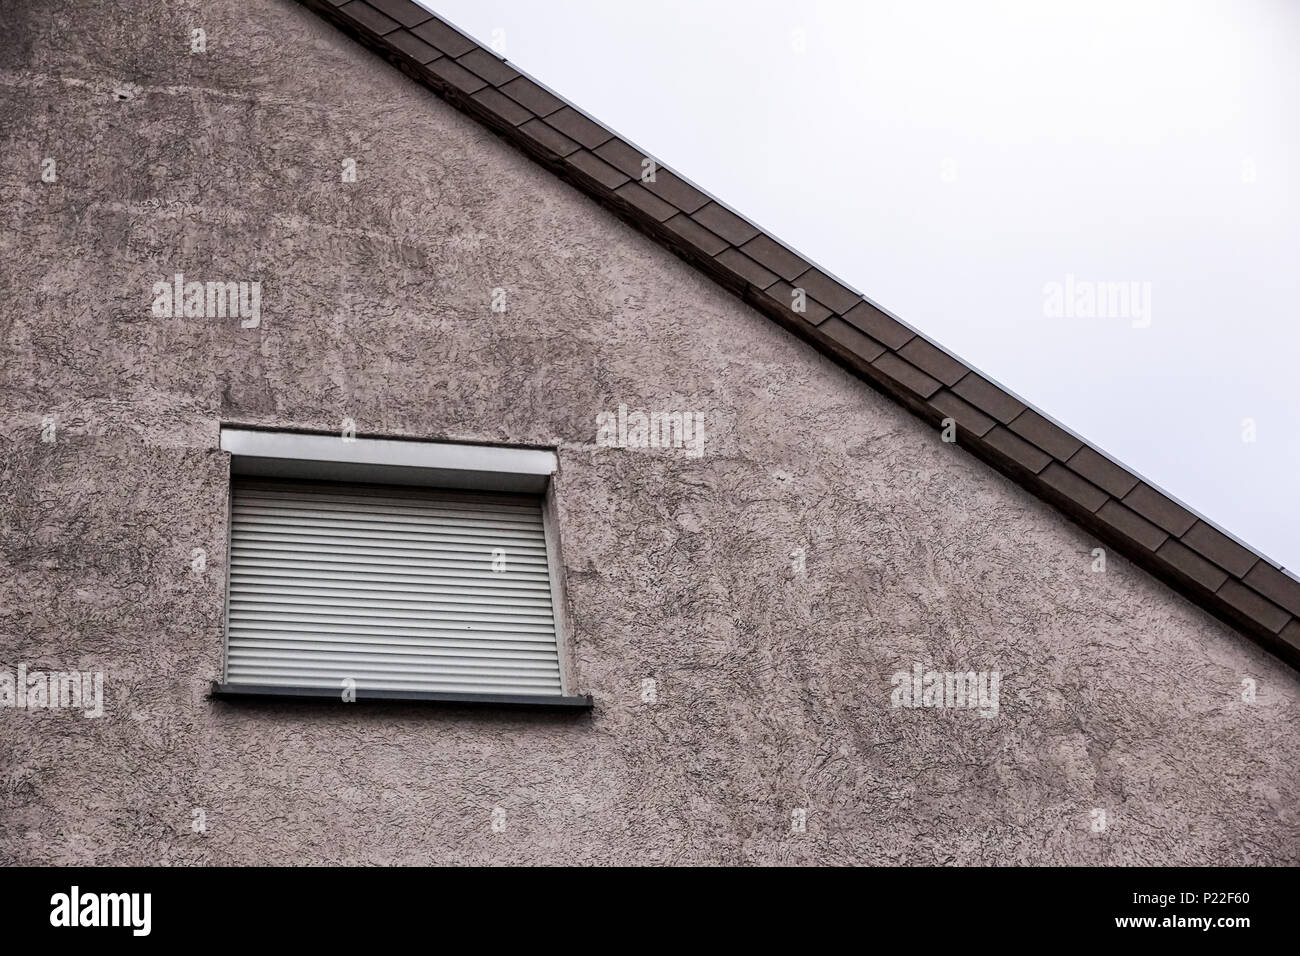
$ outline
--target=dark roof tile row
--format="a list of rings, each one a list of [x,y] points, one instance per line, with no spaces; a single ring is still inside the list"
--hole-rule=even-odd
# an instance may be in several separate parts
[[[444,22],[432,16],[427,20],[412,29],[416,36],[439,49],[447,56],[458,57],[476,48],[478,45]],[[346,7],[342,12],[347,12]]]
[[[1087,445],[1083,445],[1067,462],[1068,467],[1117,498],[1122,498],[1137,485],[1138,479]]]
[[[340,7],[342,12],[349,16],[371,32],[381,36],[385,35],[399,28],[400,24],[363,0],[354,0]]]
[[[943,389],[930,398],[930,404],[939,410],[946,418],[951,418],[962,430],[981,438],[997,424],[993,419],[966,402],[952,391]]]
[[[915,336],[898,350],[899,354],[934,378],[949,386],[954,385],[969,373],[969,369],[947,353],[920,336]]]
[[[1005,425],[1016,419],[1027,408],[1024,404],[978,374],[972,371],[954,384],[953,390],[964,399]]]
[[[565,107],[547,116],[545,122],[588,149],[595,150],[612,138],[612,134],[569,106]]]
[[[1066,462],[1083,446],[1081,441],[1032,409],[1027,409],[1009,423],[1009,427],[1018,434],[1061,462]]]
[[[487,82],[449,57],[442,57],[427,65],[427,70],[445,83],[466,94],[472,94],[488,86]]]
[[[526,77],[520,77],[501,86],[501,91],[517,103],[530,111],[537,117],[544,118],[563,108],[565,103]]]
[[[928,399],[941,387],[941,383],[891,351],[872,361],[872,366],[905,389],[924,399]]]
[[[1244,578],[1244,583],[1296,616],[1300,616],[1300,582],[1261,559]]]
[[[615,190],[614,194],[651,217],[657,222],[663,222],[675,216],[681,212],[671,204],[661,199],[643,187],[639,182],[629,181]]]
[[[1113,498],[1107,498],[1103,505],[1097,510],[1097,516],[1129,540],[1150,551],[1156,551],[1169,537],[1167,533],[1124,506]]]
[[[579,145],[548,124],[543,119],[533,118],[517,127],[531,145],[541,150],[544,155],[563,158],[579,150]]]
[[[760,233],[741,246],[741,251],[785,280],[790,281],[807,271],[810,267],[808,263],[796,254],[765,234]]]
[[[1051,460],[1050,456],[1004,427],[997,426],[984,435],[985,442],[993,449],[1016,466],[1036,475],[1041,472]]]
[[[519,74],[501,59],[480,48],[475,48],[457,59],[458,63],[475,74],[494,87],[501,87],[519,78]]]
[[[1008,393],[755,226],[450,26],[407,0],[300,0],[556,172],[774,319],[931,423],[956,422],[957,441],[1039,496],[1055,504],[1080,525],[1294,665],[1300,667],[1300,583],[1193,514],[1115,462]]]
[[[807,290],[802,290],[782,281],[778,281],[767,288],[766,293],[779,307],[789,310],[792,316],[814,325],[819,325],[832,315],[832,311],[807,294]]]
[[[709,231],[696,220],[684,213],[680,213],[665,222],[665,226],[679,240],[702,250],[707,256],[715,256],[727,248],[728,244],[725,240]]]
[[[746,283],[760,290],[766,289],[778,280],[777,276],[732,246],[713,257],[716,262],[741,278]]]
[[[497,89],[490,87],[486,87],[473,94],[474,100],[486,108],[493,111],[512,126],[518,126],[534,118],[533,114],[507,97]]]
[[[1138,483],[1122,500],[1127,505],[1177,538],[1185,533],[1196,521],[1196,517],[1161,493],[1144,483]]]
[[[696,221],[734,246],[739,247],[756,235],[758,230],[745,220],[715,202],[710,202],[691,215]]]
[[[566,157],[566,162],[607,190],[614,191],[630,179],[620,171],[589,151],[580,150]]]
[[[884,353],[885,347],[859,331],[838,317],[832,317],[821,330],[825,334],[833,340],[846,347],[851,352],[865,357],[869,355],[868,361]]]
[[[388,17],[398,22],[401,26],[409,28],[432,19],[432,15],[426,10],[410,0],[368,0],[369,5],[373,7]]]
[[[843,315],[860,304],[865,304],[859,295],[845,287],[816,268],[811,268],[793,281],[796,287],[805,289],[808,295],[827,306],[836,313]]]
[[[421,64],[426,64],[442,56],[442,52],[404,29],[390,35],[387,40],[398,50]]]

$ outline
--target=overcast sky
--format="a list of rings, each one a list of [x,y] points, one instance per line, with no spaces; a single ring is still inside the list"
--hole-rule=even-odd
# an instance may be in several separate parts
[[[952,352],[1265,555],[1292,569],[1300,568],[1300,259],[1300,2],[1269,0],[1146,2],[1142,0],[904,0],[897,2],[770,0],[658,0],[653,4],[600,0],[419,0],[467,33]],[[1138,297],[1126,313],[1109,316],[1062,315],[1049,290],[1062,291],[1072,282],[1137,283]]]

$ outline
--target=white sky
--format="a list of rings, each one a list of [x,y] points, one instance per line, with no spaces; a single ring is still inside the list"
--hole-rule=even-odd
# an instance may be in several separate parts
[[[419,0],[467,33],[943,346],[1265,555],[1300,570],[1300,386],[1300,3],[1283,0],[1053,0],[874,0],[660,0],[650,5],[622,0]],[[1130,318],[1051,318],[1044,314],[1044,286],[1075,280],[1151,283],[1151,324],[1137,329]],[[1243,442],[1243,419],[1255,420],[1256,441]]]

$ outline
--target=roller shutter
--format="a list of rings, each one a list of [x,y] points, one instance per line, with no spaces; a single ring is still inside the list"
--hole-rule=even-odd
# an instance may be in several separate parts
[[[562,693],[547,551],[540,500],[530,496],[237,479],[232,486],[226,680],[235,684],[340,689],[350,677],[358,690],[549,695]]]

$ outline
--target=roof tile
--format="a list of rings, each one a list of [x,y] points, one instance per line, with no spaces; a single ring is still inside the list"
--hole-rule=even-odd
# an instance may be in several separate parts
[[[516,128],[533,142],[541,146],[549,152],[560,157],[565,157],[578,150],[580,146],[557,131],[540,119],[533,119]]]
[[[961,429],[981,437],[994,427],[995,421],[964,401],[952,392],[945,389],[930,398],[930,404],[936,408],[946,417],[952,418]]]
[[[416,36],[437,48],[445,54],[454,58],[461,56],[476,46],[473,42],[445,23],[434,17],[411,29]]]
[[[743,252],[784,279],[790,281],[805,272],[809,266],[803,259],[765,234],[760,233],[741,247]]]
[[[1238,578],[1243,578],[1260,558],[1203,521],[1198,520],[1181,538],[1182,542]]]
[[[372,33],[382,36],[398,29],[399,23],[380,12],[362,0],[355,0],[338,8],[345,14]]]
[[[519,73],[500,59],[479,47],[477,47],[457,59],[458,63],[467,68],[494,86],[501,86],[519,77]]]
[[[1275,603],[1285,608],[1295,615],[1300,616],[1300,582],[1261,559],[1243,579],[1246,584]]]
[[[1167,533],[1144,519],[1115,500],[1109,499],[1096,513],[1099,518],[1125,536],[1153,552],[1169,539]]]
[[[677,214],[678,210],[670,204],[656,197],[637,182],[628,182],[615,190],[615,194],[651,217],[656,220],[662,222]]]
[[[595,149],[612,138],[612,134],[603,127],[589,119],[571,107],[566,106],[560,110],[547,116],[545,120],[548,124],[589,149]]]
[[[444,56],[427,66],[428,70],[449,85],[467,94],[473,94],[487,85],[484,81],[449,58]]]
[[[996,426],[983,437],[984,442],[1010,460],[1036,474],[1042,470],[1052,459],[1047,454],[1002,426]]]
[[[803,296],[803,312],[797,311],[794,307],[796,289],[787,282],[776,282],[767,288],[767,295],[795,316],[812,325],[819,325],[831,317],[831,310],[805,292]]]
[[[1031,409],[1026,410],[1008,425],[1011,429],[1047,452],[1060,461],[1066,461],[1082,447],[1082,442]]]
[[[405,27],[412,27],[431,18],[430,13],[410,0],[366,0],[369,4]]]
[[[758,234],[758,230],[746,221],[715,202],[711,202],[692,214],[692,218],[714,233],[736,246],[741,246]]]
[[[887,352],[871,363],[874,367],[905,388],[924,398],[928,398],[941,387],[941,383],[937,381],[891,352]]]
[[[728,246],[727,242],[706,229],[684,213],[680,213],[665,222],[665,227],[686,243],[699,249],[712,258]],[[620,176],[623,174],[615,172]]]
[[[1205,559],[1173,538],[1166,540],[1156,554],[1168,564],[1212,592],[1217,591],[1227,579],[1227,574],[1221,568]]]
[[[794,316],[813,325],[818,325],[826,320],[832,313],[823,305],[805,293],[803,304],[805,309],[801,312],[794,309],[796,289],[784,282],[776,282],[765,290],[766,295],[778,303],[779,307],[790,312]]]
[[[970,371],[966,366],[920,336],[916,336],[898,350],[900,355],[946,385],[952,386]]]
[[[669,170],[659,167],[655,170],[654,181],[642,183],[647,189],[669,202],[684,212],[692,213],[710,201],[706,195]]]
[[[1038,475],[1044,482],[1064,496],[1090,512],[1096,512],[1107,499],[1106,493],[1057,462],[1052,462]]]
[[[518,103],[540,117],[544,117],[564,107],[562,101],[546,90],[527,78],[522,76],[502,86],[501,91]]]
[[[1122,498],[1137,484],[1137,478],[1096,451],[1089,446],[1085,445],[1066,462],[1070,468],[1117,498]]]
[[[843,315],[845,319],[865,333],[880,341],[891,349],[897,349],[916,334],[870,303],[862,301]]]
[[[715,257],[715,261],[728,269],[749,284],[761,289],[765,289],[777,281],[778,277],[750,259],[738,250],[733,248],[729,248],[722,253]]]
[[[633,179],[640,181],[647,168],[646,161],[654,162],[651,158],[624,141],[616,137],[607,141],[596,151],[597,155]],[[656,176],[658,168],[656,164]]]
[[[807,290],[808,294],[824,304],[840,315],[844,315],[863,301],[860,295],[847,288],[818,269],[812,267],[793,281],[793,285]]]
[[[975,372],[971,372],[958,381],[953,387],[953,391],[967,401],[1004,424],[1008,424],[1024,411],[1025,405]]]
[[[400,30],[386,36],[385,40],[396,49],[423,64],[428,63],[442,55],[438,50],[416,37],[411,32]]]
[[[1280,641],[1293,652],[1300,652],[1300,622],[1293,618],[1283,629],[1279,634]]]
[[[1183,535],[1197,520],[1194,516],[1162,494],[1144,483],[1140,483],[1122,499],[1126,505],[1172,534],[1176,537]]]
[[[513,126],[517,126],[533,118],[533,114],[512,100],[501,94],[498,90],[488,87],[474,94],[472,98]]]
[[[1235,580],[1229,580],[1217,591],[1217,596],[1236,609],[1248,618],[1259,623],[1268,630],[1274,633],[1279,633],[1291,618],[1284,610]]]
[[[593,154],[585,150],[579,150],[566,158],[566,162],[572,165],[593,180],[599,183],[607,189],[613,190],[628,181],[628,177]]]
[[[884,346],[860,332],[837,316],[833,316],[819,326],[819,330],[833,340],[869,363],[886,351]]]

